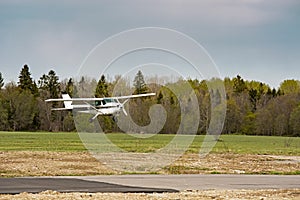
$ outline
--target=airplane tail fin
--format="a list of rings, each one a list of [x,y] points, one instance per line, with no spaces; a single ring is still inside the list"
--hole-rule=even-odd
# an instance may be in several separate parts
[[[64,105],[66,109],[73,109],[72,101],[70,96],[68,95],[70,94],[62,94],[62,97],[64,101]]]

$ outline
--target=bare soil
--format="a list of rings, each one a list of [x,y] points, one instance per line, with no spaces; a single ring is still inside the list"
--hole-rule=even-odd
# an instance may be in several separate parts
[[[285,156],[263,155],[237,154],[232,154],[228,153],[226,154],[210,154],[204,158],[200,158],[199,155],[193,154],[186,154],[176,162],[167,168],[169,170],[165,173],[180,174],[212,174],[216,173],[225,174],[300,174],[300,156]]]
[[[32,151],[9,151],[7,152],[0,152],[0,177],[42,176],[89,175],[119,174],[119,172],[107,168],[87,152],[58,152]],[[215,174],[215,173],[230,174],[300,174],[300,156],[285,156],[263,155],[222,154],[210,154],[204,158],[200,158],[197,154],[186,154],[170,166],[166,167],[157,173],[164,174]]]
[[[113,171],[107,169],[87,152],[63,152],[29,151],[9,151],[7,152],[0,152],[0,177],[11,177],[34,176],[49,176],[82,175],[95,175],[115,173]]]

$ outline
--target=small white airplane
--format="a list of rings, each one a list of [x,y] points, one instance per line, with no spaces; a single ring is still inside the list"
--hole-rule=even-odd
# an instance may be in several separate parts
[[[147,94],[142,94],[125,96],[98,98],[72,98],[67,94],[62,94],[62,99],[48,99],[44,101],[49,102],[56,102],[63,101],[64,105],[64,108],[53,108],[52,110],[60,111],[63,110],[74,110],[80,113],[84,113],[93,114],[94,116],[90,118],[89,122],[93,122],[99,115],[110,116],[112,116],[114,121],[118,120],[117,119],[116,117],[120,114],[121,110],[122,110],[127,117],[127,113],[124,107],[124,106],[128,101],[128,100],[132,98],[152,96],[157,95],[154,93],[145,93]],[[120,100],[125,100],[122,102],[118,101]]]

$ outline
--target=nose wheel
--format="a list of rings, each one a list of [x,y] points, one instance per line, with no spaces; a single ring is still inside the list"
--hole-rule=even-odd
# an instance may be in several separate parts
[[[112,119],[116,124],[118,121],[118,120],[117,116],[113,116]]]

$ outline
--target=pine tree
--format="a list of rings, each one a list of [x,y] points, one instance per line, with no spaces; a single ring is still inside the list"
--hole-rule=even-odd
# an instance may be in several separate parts
[[[145,82],[144,77],[141,71],[139,70],[134,79],[134,84],[135,90],[134,94],[142,94],[147,92],[148,90],[148,88]]]
[[[30,73],[28,65],[25,64],[20,73],[19,78],[18,87],[23,90],[28,90],[32,91],[33,88],[34,90],[34,83],[31,77],[31,73]]]
[[[2,73],[0,71],[0,91],[1,89],[4,85],[4,80],[2,76]]]
[[[50,70],[48,74],[49,80],[48,87],[50,92],[51,98],[58,98],[60,91],[60,85],[58,75],[57,77],[55,71],[51,70]]]
[[[161,104],[162,103],[163,95],[161,91],[160,91],[158,96],[157,99],[157,104]]]
[[[40,78],[38,82],[38,85],[39,89],[46,89],[47,87],[48,78],[46,74],[43,74]]]
[[[58,98],[59,96],[60,90],[60,86],[59,79],[54,70],[50,70],[48,74],[49,75],[43,75],[38,82],[39,86],[39,88],[45,90],[49,91],[50,95],[50,98]]]
[[[75,86],[72,78],[71,77],[68,81],[66,88],[66,93],[68,93],[71,97],[76,96],[77,91],[76,86]]]
[[[238,76],[237,74],[237,77],[233,79],[234,87],[234,92],[237,93],[241,93],[247,89],[246,85],[244,81],[239,74]]]
[[[35,82],[32,78],[29,69],[28,65],[25,64],[22,69],[20,73],[19,78],[18,86],[22,91],[26,91],[27,90],[31,92],[34,96],[38,96],[39,95],[37,86]]]
[[[104,97],[108,97],[109,96],[108,91],[108,86],[106,82],[105,76],[103,74],[98,82],[95,93],[95,97],[100,98]]]

